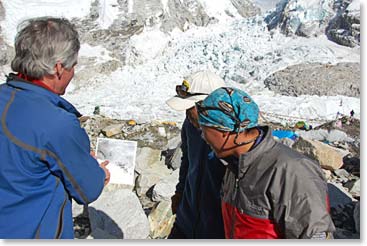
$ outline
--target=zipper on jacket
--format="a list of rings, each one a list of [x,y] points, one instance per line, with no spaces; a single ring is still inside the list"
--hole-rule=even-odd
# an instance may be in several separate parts
[[[232,220],[231,227],[230,239],[233,239],[234,237],[234,233],[236,218],[235,211],[237,203],[237,193],[239,185],[239,180],[236,176],[235,183],[234,192],[232,197],[232,201],[234,201],[234,205],[232,207],[231,222]]]

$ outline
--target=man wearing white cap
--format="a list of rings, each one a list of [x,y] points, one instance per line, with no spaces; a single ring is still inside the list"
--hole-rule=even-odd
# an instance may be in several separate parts
[[[168,105],[175,110],[180,111],[186,111],[186,118],[183,124],[181,132],[181,141],[182,157],[179,178],[175,194],[172,198],[172,212],[176,214],[176,220],[168,239],[188,239],[199,238],[203,239],[218,238],[224,238],[224,229],[221,211],[220,188],[225,168],[217,158],[206,143],[201,137],[201,132],[198,122],[198,114],[195,107],[195,103],[206,98],[210,93],[218,88],[225,86],[224,80],[214,73],[208,70],[197,72],[184,79],[181,85],[176,85],[176,91],[177,95],[167,101]]]

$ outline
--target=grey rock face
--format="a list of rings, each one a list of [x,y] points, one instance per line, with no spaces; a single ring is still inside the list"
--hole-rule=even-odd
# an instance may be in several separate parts
[[[283,70],[274,73],[265,79],[264,83],[267,88],[283,95],[292,96],[307,95],[330,96],[341,95],[353,97],[360,97],[360,64],[356,63],[340,63],[336,65],[318,64],[305,64],[290,66]]]
[[[337,0],[334,5],[337,10],[337,15],[331,20],[327,29],[327,35],[329,39],[339,44],[351,47],[356,47],[354,46],[360,45],[360,11],[358,7],[358,10],[351,8],[353,5],[358,4],[359,6],[359,0]]]
[[[164,13],[164,15],[162,23],[161,30],[165,32],[171,32],[176,26],[183,31],[187,30],[190,23],[199,26],[205,26],[209,23],[210,19],[206,13],[202,5],[198,1],[194,0],[168,0],[167,7],[168,5],[168,12]]]
[[[257,15],[261,13],[261,9],[252,2],[254,1],[246,0],[231,0],[232,3],[237,10],[240,15],[245,18]]]
[[[275,11],[267,16],[265,20],[268,24],[268,28],[271,29],[278,27],[280,27],[283,33],[287,35],[291,35],[295,34],[301,36],[309,37],[313,36],[317,36],[324,33],[326,27],[328,22],[336,14],[332,7],[334,0],[317,1],[313,1],[314,5],[310,5],[309,1],[289,0],[283,0],[278,3]]]

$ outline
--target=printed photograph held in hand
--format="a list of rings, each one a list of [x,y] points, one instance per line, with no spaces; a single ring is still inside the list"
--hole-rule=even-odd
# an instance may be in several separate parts
[[[99,162],[107,160],[109,161],[108,169],[109,169],[111,174],[111,178],[110,183],[117,184],[122,184],[133,185],[134,181],[134,174],[137,145],[137,141],[130,141],[115,139],[101,138],[97,138],[97,142],[96,149],[97,158]]]

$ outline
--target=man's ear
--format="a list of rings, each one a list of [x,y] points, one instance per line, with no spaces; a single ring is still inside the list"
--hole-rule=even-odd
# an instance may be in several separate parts
[[[60,80],[64,70],[64,68],[61,62],[60,61],[56,61],[58,62],[56,63],[54,68],[56,73],[55,73],[59,80]]]

